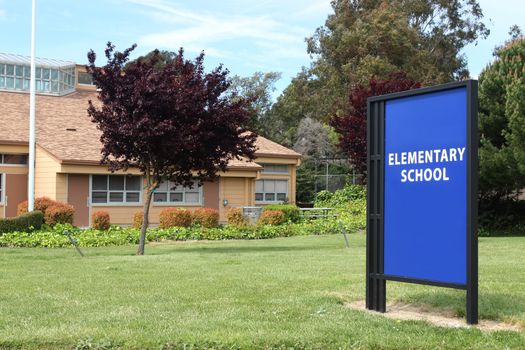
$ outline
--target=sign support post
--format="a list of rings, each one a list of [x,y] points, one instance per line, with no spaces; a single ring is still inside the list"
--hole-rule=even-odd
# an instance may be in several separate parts
[[[466,290],[466,322],[475,325],[478,321],[478,295],[477,180],[478,158],[477,81],[470,80],[369,98],[367,117],[367,154],[368,158],[367,193],[366,306],[369,310],[386,312],[386,281],[396,281]]]

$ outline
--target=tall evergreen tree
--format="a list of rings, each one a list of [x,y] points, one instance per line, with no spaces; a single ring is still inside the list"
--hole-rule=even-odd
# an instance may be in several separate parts
[[[392,73],[400,71],[406,72],[408,78],[426,85],[446,82],[468,76],[466,59],[460,52],[465,46],[490,33],[482,21],[483,13],[476,0],[445,1],[441,0],[333,0],[332,5],[334,13],[328,16],[325,25],[317,29],[313,36],[307,39],[308,51],[313,60],[311,67],[303,69],[278,99],[267,116],[268,124],[278,126],[274,131],[275,139],[294,141],[296,127],[301,119],[308,115],[317,120],[327,122],[333,114],[344,115],[348,108],[348,93],[353,86],[368,83],[370,78],[385,79]]]
[[[519,191],[525,187],[525,38],[519,33],[514,38],[495,50],[495,60],[484,69],[479,78],[479,115],[480,147],[479,151],[480,167],[479,189],[482,200],[497,200],[518,195]]]

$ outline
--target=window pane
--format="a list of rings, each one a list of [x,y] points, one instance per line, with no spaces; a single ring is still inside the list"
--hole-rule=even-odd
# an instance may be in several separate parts
[[[275,192],[275,181],[273,180],[264,180],[264,192]]]
[[[5,83],[6,88],[10,88],[13,89],[14,87],[14,78],[10,77],[7,77],[6,80],[6,85]]]
[[[107,201],[107,192],[98,192],[94,191],[96,192],[92,192],[92,203],[106,203]]]
[[[169,191],[178,192],[184,192],[184,191],[186,188],[180,185],[174,185],[176,184],[170,181],[169,186]]]
[[[90,74],[88,73],[83,72],[79,72],[78,75],[78,83],[81,84],[91,85],[93,84],[93,80]]]
[[[24,77],[28,77],[29,79],[30,75],[30,68],[29,66],[25,66],[24,69]]]
[[[277,193],[277,200],[280,201],[286,201],[286,193]]]
[[[28,79],[24,79],[23,84],[23,89],[25,90],[29,90],[30,88],[30,80]]]
[[[122,203],[123,201],[123,192],[110,192],[109,197],[109,201],[111,202],[115,202]]]
[[[58,70],[54,69],[52,69],[51,72],[51,79],[56,80],[58,80]]]
[[[263,201],[263,193],[256,193],[255,196],[255,200],[258,201]]]
[[[6,164],[13,164],[18,165],[23,164],[27,164],[27,156],[25,155],[13,155],[5,154],[3,163]]]
[[[43,69],[42,70],[42,78],[44,79],[48,79],[46,80],[50,79],[50,69],[45,68]]]
[[[122,176],[109,176],[109,189],[112,190],[118,190],[123,191],[124,189],[124,177]]]
[[[37,67],[35,71],[35,78],[37,79],[41,79],[42,69],[43,68],[39,68]]]
[[[265,200],[268,201],[274,201],[275,199],[275,194],[273,193],[266,193],[265,196]]]
[[[23,85],[23,79],[19,78],[16,78],[15,81],[15,88],[18,89],[22,89]]]
[[[156,202],[167,202],[167,193],[165,192],[155,192],[153,196],[153,201]]]
[[[0,64],[0,75],[6,74],[5,73],[5,64]]]
[[[198,203],[199,201],[199,193],[197,192],[188,192],[187,194],[186,192],[185,202],[188,203]]]
[[[288,173],[288,165],[284,164],[261,164],[263,167],[263,172],[266,173]]]
[[[52,93],[53,92],[58,92],[58,88],[59,88],[58,82],[54,81],[52,81],[51,86]]]
[[[18,77],[22,77],[23,75],[23,66],[15,66],[15,75]]]
[[[183,200],[183,193],[170,193],[170,202],[182,202]]]
[[[43,81],[43,91],[49,91],[50,89],[50,82],[48,81]]]
[[[288,184],[286,180],[279,180],[275,181],[276,186],[275,187],[275,191],[278,192],[287,192],[287,190]]]
[[[95,190],[107,190],[107,176],[103,175],[93,175],[92,178],[92,189]]]
[[[167,192],[168,190],[168,182],[166,181],[162,181],[164,182],[161,182],[157,190],[157,191],[162,192]]]
[[[3,88],[5,85],[5,78],[4,76],[0,76],[0,88]]]
[[[131,190],[136,191],[140,191],[141,189],[141,177],[139,176],[130,176],[126,177],[126,189],[127,191]]]
[[[7,64],[6,67],[6,75],[10,75],[13,76],[14,74],[14,66],[9,64]]]
[[[256,192],[263,192],[263,180],[256,180],[256,184],[255,189]]]
[[[140,192],[127,192],[126,195],[126,201],[129,202],[133,202],[135,203],[140,201]]]

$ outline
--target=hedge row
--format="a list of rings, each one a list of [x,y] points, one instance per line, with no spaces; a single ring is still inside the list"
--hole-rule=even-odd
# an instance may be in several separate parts
[[[42,211],[35,211],[23,214],[19,216],[12,218],[6,218],[0,219],[0,234],[19,231],[20,232],[30,232],[36,230],[40,230],[43,223],[43,219],[44,217]]]
[[[263,239],[306,235],[337,234],[341,233],[341,224],[335,220],[317,220],[312,222],[302,223],[287,223],[280,225],[267,225],[236,227],[230,225],[213,228],[207,228],[194,226],[190,227],[154,228],[148,229],[147,236],[147,242],[156,242],[166,240],[184,241],[189,240],[218,240],[241,239]],[[115,245],[137,244],[140,230],[132,228],[111,227],[106,231],[92,229],[82,230],[69,225],[57,224],[49,231],[36,231],[31,233],[19,232],[7,233],[0,237],[0,247],[42,247],[55,248],[72,246],[63,232],[67,230],[75,237],[81,247],[117,246]]]

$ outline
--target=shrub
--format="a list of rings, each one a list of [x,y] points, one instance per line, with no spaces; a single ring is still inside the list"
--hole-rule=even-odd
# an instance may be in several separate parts
[[[0,219],[0,233],[17,232],[30,232],[34,230],[38,230],[41,228],[43,221],[43,215],[41,211],[35,211],[23,214],[13,218],[8,218]]]
[[[285,216],[283,212],[279,210],[265,210],[261,215],[258,221],[259,226],[260,225],[279,225],[283,224],[286,220],[285,221]]]
[[[193,213],[193,222],[203,227],[208,228],[213,228],[219,226],[219,214],[218,210],[210,208],[198,208]]]
[[[58,224],[72,224],[74,216],[74,207],[68,204],[64,203],[56,202],[56,204],[48,207],[44,216],[46,224],[52,226]]]
[[[58,203],[58,202],[51,199],[47,197],[40,197],[35,199],[34,208],[36,210],[41,211],[44,216],[45,216],[47,208]],[[27,200],[18,204],[17,209],[17,215],[21,215],[28,212],[28,204]]]
[[[227,220],[229,225],[231,225],[235,227],[244,227],[248,225],[248,223],[242,214],[242,210],[239,208],[230,208],[227,212],[226,217],[227,215]]]
[[[277,210],[283,212],[283,213],[285,217],[285,221],[289,221],[295,223],[300,222],[301,218],[301,214],[300,210],[297,206],[290,204],[271,204],[273,205],[268,205],[263,208],[264,211],[271,210]]]
[[[191,212],[185,209],[179,208],[166,208],[161,211],[159,219],[159,228],[182,227],[187,227],[191,226],[192,222],[192,216]]]
[[[133,222],[133,226],[132,227],[136,229],[141,229],[143,223],[144,215],[143,211],[139,211],[134,214]]]
[[[110,228],[110,216],[108,212],[106,211],[97,211],[91,214],[92,229],[105,231]]]
[[[314,204],[315,204],[315,207],[330,207],[335,208],[344,206],[350,202],[355,200],[366,199],[366,188],[362,185],[358,185],[348,184],[342,189],[338,190],[333,193],[328,191],[320,191],[316,196]]]

